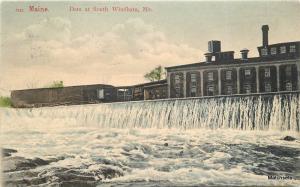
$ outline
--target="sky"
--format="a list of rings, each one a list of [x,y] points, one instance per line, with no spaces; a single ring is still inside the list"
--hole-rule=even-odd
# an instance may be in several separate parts
[[[164,67],[183,64],[194,63],[204,60],[204,54],[207,50],[207,41],[212,40],[221,40],[222,51],[235,50],[235,58],[240,58],[240,50],[246,48],[250,50],[249,56],[254,57],[258,55],[257,48],[262,43],[261,34],[261,25],[269,24],[269,43],[276,43],[300,40],[300,1],[260,1],[202,2],[171,1],[167,2],[151,1],[128,2],[120,1],[110,2],[100,1],[84,2],[76,1],[32,2],[1,2],[1,9],[0,95],[8,95],[10,90],[44,87],[57,80],[63,80],[65,86],[93,84],[111,84],[117,86],[129,85],[146,82],[143,75],[160,64]],[[140,12],[112,12],[111,7],[119,7],[138,8]],[[29,12],[29,6],[48,8],[48,12]],[[93,7],[102,8],[107,7],[110,12],[92,12]],[[81,11],[70,11],[70,7],[81,8]],[[142,11],[144,7],[150,8],[152,11]],[[84,10],[90,7],[90,11]],[[18,12],[21,8],[24,12]]]

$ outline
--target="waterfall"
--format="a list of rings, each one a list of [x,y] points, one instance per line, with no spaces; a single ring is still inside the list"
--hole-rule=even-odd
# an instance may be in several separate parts
[[[115,103],[88,105],[66,106],[25,109],[2,109],[1,124],[7,126],[13,125],[18,126],[36,123],[43,125],[48,126],[52,123],[63,125],[87,125],[97,126],[100,128],[178,128],[182,129],[203,128],[215,129],[220,128],[224,129],[255,130],[266,130],[295,131],[299,132],[300,126],[300,97],[298,93],[291,95],[277,95],[266,97],[258,96],[208,98],[204,99],[198,98],[146,101]]]

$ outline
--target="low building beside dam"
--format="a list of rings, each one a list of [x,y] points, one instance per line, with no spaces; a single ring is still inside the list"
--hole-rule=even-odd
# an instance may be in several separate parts
[[[135,101],[142,100],[159,99],[163,99],[167,98],[167,80],[161,80],[147,83],[129,86],[123,86],[117,87],[110,85],[99,84],[93,85],[89,85],[73,86],[57,88],[39,88],[35,89],[15,90],[11,92],[12,105],[17,108],[38,107],[48,106],[67,105],[90,104],[103,103],[116,102]]]
[[[101,84],[97,85],[76,86],[60,88],[45,88],[39,89],[17,90],[11,92],[12,102],[14,107],[33,107],[63,105],[80,104],[110,102],[118,102],[175,98],[199,97],[208,96],[245,95],[290,92],[300,91],[300,41],[271,44],[269,44],[268,33],[269,29],[268,25],[262,25],[262,45],[257,48],[259,55],[258,57],[248,57],[249,49],[242,49],[240,58],[234,58],[234,51],[221,51],[221,41],[213,40],[208,42],[208,53],[204,54],[206,59],[204,62],[200,62],[189,64],[167,67],[167,79],[158,81],[128,86],[115,87],[111,85],[105,85]]]
[[[164,99],[168,98],[167,88],[167,82],[166,80],[162,80],[154,83],[150,84],[144,86],[144,100],[151,100],[160,99]]]
[[[19,90],[15,90],[11,92],[12,105],[15,107],[40,107],[45,106],[68,105],[84,104],[95,103],[112,102],[117,99],[116,88],[110,85],[99,84],[95,85],[74,86],[58,88],[45,88],[33,89]]]

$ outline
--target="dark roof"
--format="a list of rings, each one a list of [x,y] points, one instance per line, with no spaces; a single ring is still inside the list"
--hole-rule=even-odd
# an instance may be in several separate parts
[[[157,81],[156,81],[144,83],[134,85],[126,86],[118,86],[117,88],[123,89],[123,88],[127,89],[125,88],[141,87],[149,86],[154,85],[158,85],[167,83],[167,80],[165,79]]]
[[[162,86],[167,86],[168,85],[166,81],[165,83],[153,84],[154,85],[143,86],[146,88],[150,88]]]
[[[167,80],[166,79],[162,80],[156,81],[145,83],[134,85],[131,87],[135,87],[146,86],[155,85],[167,83]]]
[[[13,91],[21,91],[34,90],[55,89],[69,88],[82,87],[108,87],[112,88],[115,86],[103,84],[93,84],[91,85],[81,85],[69,86],[57,87],[49,88],[51,87],[47,88],[48,87],[42,88],[36,88],[26,89],[12,90]]]
[[[295,59],[299,59],[299,57],[297,56],[279,56],[281,57],[277,56],[269,56],[265,57],[255,57],[249,58],[246,60],[238,59],[234,59],[230,61],[208,62],[210,63],[203,61],[205,62],[200,62],[189,64],[180,65],[176,66],[166,67],[166,69],[178,68],[183,67],[181,68],[188,67],[192,67],[199,66],[203,67],[217,65],[226,65],[233,64],[250,63],[263,62],[281,60],[286,60]]]
[[[295,41],[291,42],[285,42],[272,44],[268,44],[268,47],[280,46],[289,44],[289,45],[293,44],[297,44],[300,45],[300,41]],[[262,46],[257,47],[260,48],[264,46]]]
[[[169,69],[177,68],[192,67],[198,66],[203,67],[208,66],[232,64],[249,63],[264,62],[282,60],[299,59],[300,55],[297,51],[296,53],[288,53],[284,54],[270,55],[262,57],[255,57],[249,58],[246,60],[238,59],[234,59],[225,61],[205,62],[200,62],[189,64],[187,64],[175,66],[166,67],[167,71]],[[292,42],[278,43],[269,45],[267,45],[271,47],[274,46],[278,46],[286,44],[295,44],[300,45],[300,42],[298,41],[294,41],[296,42]]]

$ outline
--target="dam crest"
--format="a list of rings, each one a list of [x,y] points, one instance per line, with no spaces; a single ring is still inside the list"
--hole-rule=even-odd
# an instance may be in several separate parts
[[[299,93],[294,94],[278,95],[266,96],[262,95],[238,97],[225,97],[199,98],[177,99],[148,101],[128,102],[70,106],[47,107],[27,109],[4,109],[4,115],[2,119],[9,125],[23,125],[27,123],[34,123],[34,119],[38,118],[48,124],[50,121],[64,125],[68,124],[84,126],[97,126],[100,128],[168,128],[191,129],[197,128],[216,129],[260,130],[300,131],[300,100]]]

